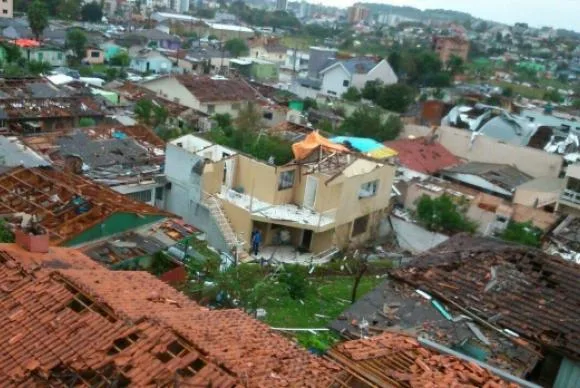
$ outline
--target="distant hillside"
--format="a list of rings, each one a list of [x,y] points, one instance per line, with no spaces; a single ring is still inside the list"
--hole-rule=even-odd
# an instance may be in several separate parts
[[[439,9],[432,9],[423,11],[414,7],[402,6],[396,6],[387,4],[365,3],[364,5],[374,13],[391,13],[410,18],[420,20],[433,19],[455,21],[461,22],[474,19],[470,14],[462,12]]]

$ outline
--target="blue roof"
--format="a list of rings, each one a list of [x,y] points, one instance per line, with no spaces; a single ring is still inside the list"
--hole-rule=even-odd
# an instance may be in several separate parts
[[[344,136],[339,136],[337,137],[330,138],[331,142],[339,144],[345,144],[345,142],[349,142],[351,146],[358,150],[359,152],[363,153],[367,153],[371,152],[380,148],[386,147],[381,143],[375,140],[369,138],[365,138]]]

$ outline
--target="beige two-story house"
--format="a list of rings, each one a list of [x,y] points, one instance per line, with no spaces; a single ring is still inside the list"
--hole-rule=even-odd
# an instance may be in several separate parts
[[[390,204],[395,167],[389,164],[372,161],[351,153],[339,146],[330,149],[310,142],[309,134],[306,139],[308,147],[301,148],[300,157],[285,165],[278,166],[229,149],[192,135],[187,135],[168,144],[166,174],[172,185],[167,208],[199,226],[202,220],[194,217],[205,212],[210,214],[217,227],[208,228],[208,237],[219,228],[228,246],[236,245],[245,250],[249,249],[252,231],[256,229],[262,233],[264,254],[273,257],[321,257],[373,237]],[[319,136],[314,131],[311,136]]]

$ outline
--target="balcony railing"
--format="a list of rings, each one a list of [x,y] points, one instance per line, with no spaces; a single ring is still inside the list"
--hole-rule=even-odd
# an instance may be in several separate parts
[[[570,202],[580,205],[580,193],[574,191],[569,189],[565,189],[562,193],[561,195],[561,199]]]

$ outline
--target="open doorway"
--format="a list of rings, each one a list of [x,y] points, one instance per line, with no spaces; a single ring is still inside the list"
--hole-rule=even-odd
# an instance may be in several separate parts
[[[300,252],[301,251],[306,252],[310,251],[310,247],[312,242],[313,236],[313,231],[309,230],[303,230],[299,247]]]

